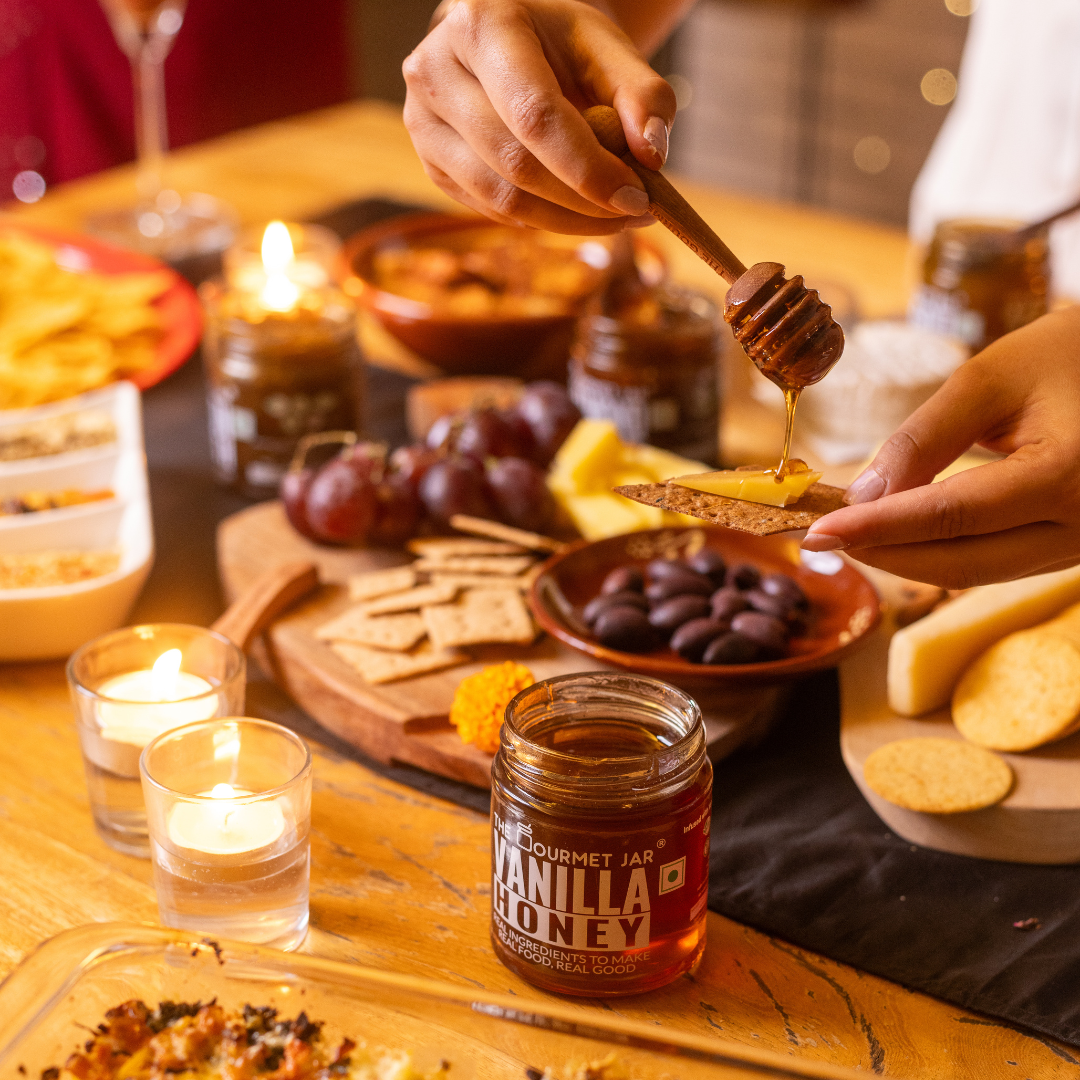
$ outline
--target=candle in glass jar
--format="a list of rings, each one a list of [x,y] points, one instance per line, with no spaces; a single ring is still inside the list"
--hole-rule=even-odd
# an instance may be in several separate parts
[[[281,837],[286,827],[285,817],[276,799],[266,802],[244,802],[242,797],[252,795],[252,791],[219,782],[210,790],[199,793],[207,802],[177,802],[169,813],[167,827],[169,838],[177,847],[213,855],[241,855],[267,847]]]

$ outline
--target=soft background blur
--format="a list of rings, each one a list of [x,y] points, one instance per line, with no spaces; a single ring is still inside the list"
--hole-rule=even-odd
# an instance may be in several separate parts
[[[727,188],[819,206],[903,226],[911,187],[951,102],[972,0],[701,0],[685,24],[654,58],[654,65],[675,84],[681,109],[673,135],[671,166],[683,174]],[[402,60],[424,34],[436,0],[316,0],[300,6],[293,0],[260,0],[261,17],[225,34],[209,25],[200,39],[197,26],[228,6],[191,0],[188,20],[166,65],[173,145],[290,111],[283,92],[299,111],[356,95],[403,102]],[[39,170],[49,183],[100,167],[131,154],[130,99],[125,65],[93,0],[0,0],[0,92],[0,184],[7,198],[18,174]],[[67,103],[18,100],[18,89],[29,77],[16,70],[27,37],[61,17],[93,24],[68,35],[73,45],[53,50],[63,67],[82,66]],[[92,85],[107,66],[117,67],[100,100],[116,99],[111,128],[98,139],[96,156],[62,162],[45,154],[57,115],[72,124],[81,112],[101,126]],[[273,62],[273,41],[252,49],[252,27],[279,28],[283,21],[297,23],[287,34],[277,34],[282,59]],[[218,108],[214,124],[206,125],[207,89],[213,102],[240,101],[235,109]],[[239,73],[250,102],[226,86],[228,72]],[[270,74],[265,91],[247,76],[252,64]],[[30,201],[40,195],[40,177],[22,186]],[[236,61],[227,54],[239,41],[247,51]],[[204,90],[200,97],[183,94],[194,83]]]

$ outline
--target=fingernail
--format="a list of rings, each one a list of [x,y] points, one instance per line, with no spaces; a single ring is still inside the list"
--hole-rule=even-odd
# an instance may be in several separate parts
[[[847,545],[840,537],[825,533],[808,532],[800,546],[805,550],[815,552],[831,551],[844,549]]]
[[[843,499],[844,503],[848,505],[878,500],[884,493],[886,488],[886,480],[872,469],[866,469],[848,488]]]
[[[644,190],[627,185],[617,190],[610,198],[611,205],[621,213],[637,217],[647,213],[649,206],[649,197]]]
[[[626,227],[632,229],[646,228],[657,223],[657,219],[650,213],[647,213],[626,222]]]
[[[653,148],[659,156],[663,165],[666,161],[669,144],[669,135],[667,125],[661,118],[654,116],[649,118],[644,127],[643,134],[645,139]]]

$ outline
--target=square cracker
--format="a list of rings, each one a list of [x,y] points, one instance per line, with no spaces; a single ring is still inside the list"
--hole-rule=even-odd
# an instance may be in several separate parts
[[[486,556],[521,555],[526,553],[527,549],[518,544],[505,541],[464,537],[447,537],[443,538],[422,538],[410,540],[407,545],[409,551],[418,556],[430,560],[435,560],[463,556]]]
[[[436,648],[499,642],[525,644],[532,643],[536,632],[530,613],[519,592],[514,588],[468,589],[457,603],[425,607],[421,612],[432,644]]]
[[[567,545],[552,538],[486,519],[459,514],[451,516],[449,524],[460,532],[476,536],[486,537],[520,545],[530,550],[546,552],[558,552]]]
[[[614,492],[640,503],[687,515],[731,529],[761,536],[808,528],[813,522],[843,506],[844,489],[818,483],[812,484],[798,501],[788,507],[777,507],[696,491],[673,484],[658,483],[617,487]]]
[[[359,607],[353,607],[319,627],[314,635],[321,640],[343,641],[391,651],[408,651],[425,636],[426,630],[421,616],[414,612],[378,616],[374,617],[365,615]]]
[[[402,653],[388,652],[348,642],[333,642],[330,647],[348,664],[355,669],[366,682],[374,684],[385,683],[450,667],[468,660],[467,654],[453,649],[435,649],[426,641],[412,651]]]
[[[470,574],[508,576],[516,576],[527,570],[535,562],[531,555],[522,556],[471,556],[449,557],[437,560],[425,558],[419,559],[412,565],[418,570],[436,573],[452,572]]]
[[[349,598],[354,601],[362,601],[410,589],[416,584],[416,571],[411,565],[351,575],[348,579]]]
[[[446,603],[453,600],[457,594],[459,586],[444,582],[420,586],[396,593],[380,597],[363,604],[360,609],[364,614],[370,616],[400,612],[420,610],[425,605]]]
[[[531,586],[533,576],[529,574],[507,577],[501,577],[493,575],[460,573],[456,572],[445,572],[434,570],[430,572],[431,583],[452,583],[461,589],[474,588],[511,588],[526,592]]]

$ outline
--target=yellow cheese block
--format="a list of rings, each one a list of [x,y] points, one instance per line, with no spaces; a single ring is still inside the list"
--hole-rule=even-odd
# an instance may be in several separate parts
[[[813,483],[820,479],[822,473],[810,470],[791,473],[778,482],[772,471],[743,469],[745,470],[724,470],[692,475],[674,477],[671,482],[683,487],[708,493],[751,502],[782,507],[797,501]]]
[[[567,496],[564,500],[564,505],[579,532],[588,540],[596,540],[658,526],[663,523],[662,518],[658,521],[647,520],[636,511],[640,505],[612,493],[598,493]],[[641,507],[648,511],[656,508]]]
[[[552,465],[551,474],[555,484],[571,486],[578,491],[600,486],[603,479],[610,475],[621,463],[622,444],[613,421],[584,419],[578,422],[558,451]]]
[[[904,716],[918,716],[948,705],[954,689],[968,666],[985,650],[1009,633],[1035,626],[1080,600],[1080,566],[1057,572],[972,589],[944,607],[894,634],[890,644],[887,679],[889,707]]]

